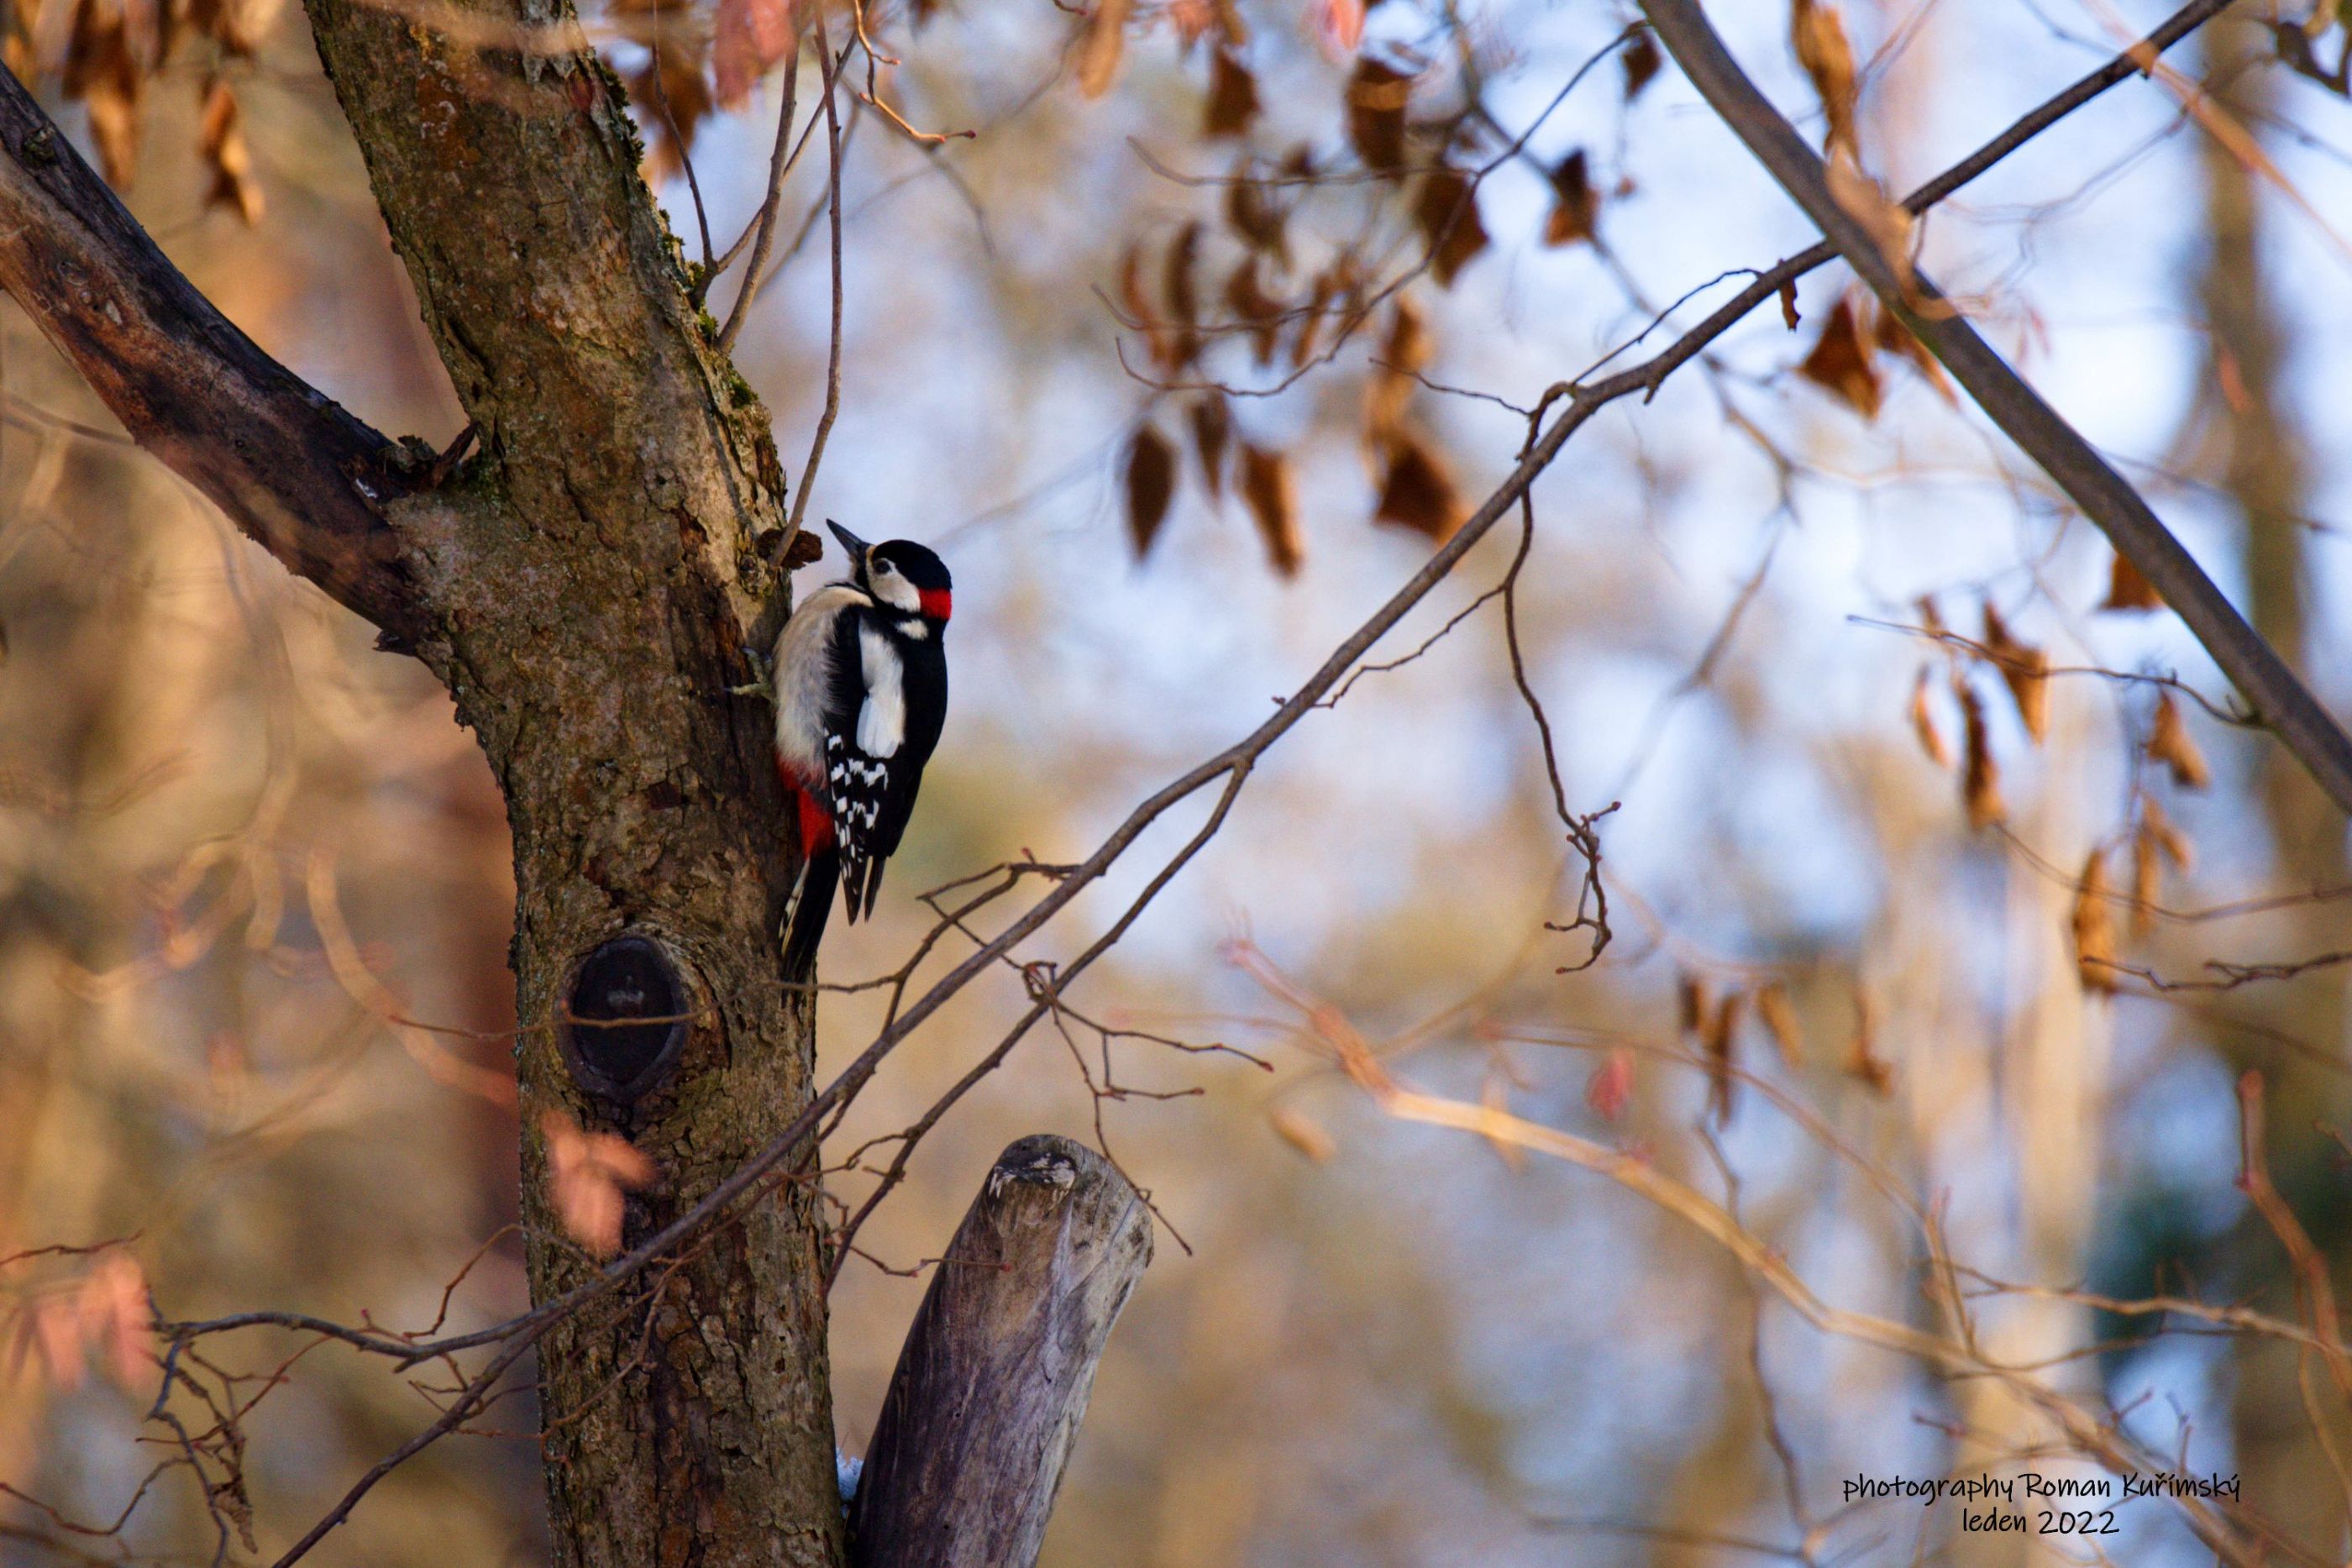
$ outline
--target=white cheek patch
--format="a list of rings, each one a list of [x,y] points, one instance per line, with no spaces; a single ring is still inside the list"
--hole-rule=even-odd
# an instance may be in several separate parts
[[[919,612],[920,608],[919,591],[903,576],[894,572],[872,575],[869,580],[874,598],[896,609],[909,612]]]
[[[883,635],[868,627],[859,629],[862,672],[867,691],[857,718],[856,739],[859,747],[872,758],[893,757],[904,739],[906,719],[902,669],[899,660]]]

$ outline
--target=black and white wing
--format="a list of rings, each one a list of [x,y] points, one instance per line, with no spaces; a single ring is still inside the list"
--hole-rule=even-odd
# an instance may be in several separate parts
[[[840,858],[845,907],[852,922],[870,912],[879,889],[883,864],[898,846],[919,790],[922,771],[939,738],[945,695],[944,664],[936,642],[919,643],[891,633],[876,615],[863,611],[841,615],[834,657],[834,689],[826,710],[826,775]]]

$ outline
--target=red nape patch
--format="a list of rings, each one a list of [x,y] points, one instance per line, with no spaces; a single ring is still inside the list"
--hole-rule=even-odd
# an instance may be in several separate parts
[[[950,619],[951,606],[951,591],[947,590],[919,591],[919,609],[924,616],[945,622]]]

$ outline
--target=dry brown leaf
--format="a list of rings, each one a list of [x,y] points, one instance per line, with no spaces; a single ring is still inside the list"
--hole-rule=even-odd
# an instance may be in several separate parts
[[[1578,241],[1590,241],[1594,235],[1600,197],[1591,183],[1588,155],[1580,147],[1568,155],[1549,173],[1555,200],[1547,218],[1544,245],[1556,247]]]
[[[1798,306],[1798,297],[1795,280],[1792,278],[1783,282],[1779,291],[1779,300],[1785,327],[1792,332],[1798,328],[1801,320]]]
[[[1078,54],[1077,78],[1082,96],[1097,99],[1107,91],[1117,73],[1124,49],[1125,26],[1131,0],[1097,0]]]
[[[1302,369],[1313,355],[1326,314],[1340,289],[1339,268],[1336,266],[1318,274],[1312,284],[1307,303],[1299,316],[1299,323],[1290,356],[1291,369]]]
[[[1645,26],[1631,39],[1619,58],[1623,74],[1623,99],[1629,102],[1638,97],[1661,68],[1662,57],[1654,37]]]
[[[1255,77],[1229,49],[1220,47],[1212,51],[1210,83],[1203,113],[1202,136],[1211,139],[1242,136],[1261,110]]]
[[[2154,587],[2128,559],[2118,553],[2111,559],[2109,585],[2105,599],[2099,607],[2103,611],[2133,612],[2163,609],[2164,601]]]
[[[782,60],[789,49],[797,22],[793,0],[718,0],[713,24],[711,53],[718,103],[732,109],[747,96],[751,86]]]
[[[1957,406],[1957,394],[1943,365],[1895,312],[1882,308],[1878,313],[1873,338],[1880,350],[1909,363],[1948,405]]]
[[[1174,493],[1176,476],[1175,450],[1155,426],[1148,423],[1139,428],[1129,445],[1124,473],[1129,528],[1138,559],[1147,555],[1166,516]]]
[[[2110,994],[2116,989],[2115,964],[2116,943],[2106,867],[2106,849],[2096,845],[2088,856],[2075,888],[2070,920],[2080,982],[2085,990]]]
[[[1811,80],[1829,120],[1824,147],[1833,154],[1840,150],[1858,152],[1855,136],[1856,74],[1853,54],[1837,10],[1811,0],[1791,0],[1790,39],[1799,61]]]
[[[2153,835],[2167,859],[2185,875],[2194,868],[2194,845],[2171,820],[2153,797],[2142,792],[2143,825]]]
[[[1983,603],[1983,645],[1990,651],[1994,665],[2012,696],[2024,728],[2038,745],[2047,734],[2050,661],[2045,650],[2023,643],[2012,634],[1990,601]]]
[[[257,223],[265,211],[263,194],[252,173],[251,156],[242,131],[240,110],[226,82],[216,78],[208,87],[200,116],[199,150],[215,174],[206,203],[231,206],[247,226]]]
[[[1933,716],[1929,698],[1931,674],[1929,667],[1923,665],[1917,674],[1908,710],[1910,724],[1924,752],[1937,768],[1948,769],[1952,765],[1953,759],[1948,744]]]
[[[1303,561],[1303,543],[1297,514],[1295,476],[1288,458],[1283,453],[1263,449],[1244,441],[1239,444],[1239,488],[1266,549],[1271,565],[1284,577],[1295,576]]]
[[[1280,302],[1265,294],[1259,280],[1259,258],[1254,255],[1245,258],[1229,277],[1223,298],[1235,319],[1251,325],[1250,336],[1255,362],[1262,367],[1271,364],[1281,329],[1284,309]]]
[[[1443,164],[1423,179],[1416,206],[1416,218],[1428,247],[1433,276],[1441,287],[1448,287],[1461,268],[1489,246],[1489,237],[1481,221],[1475,190],[1467,175]]]
[[[1708,1112],[1718,1129],[1727,1123],[1734,1108],[1737,1030],[1746,998],[1737,990],[1727,993],[1707,1019],[1701,1031],[1701,1044],[1706,1059],[1709,1085]]]
[[[1237,167],[1234,180],[1227,186],[1225,210],[1228,225],[1255,249],[1267,253],[1282,265],[1287,265],[1288,250],[1285,230],[1287,212],[1268,198],[1265,187],[1257,181],[1244,177],[1244,167]]]
[[[1365,423],[1367,449],[1376,467],[1385,461],[1395,446],[1406,439],[1404,413],[1416,385],[1413,378],[1428,365],[1434,350],[1419,308],[1409,297],[1399,296],[1394,306],[1388,333],[1370,372],[1366,386]]]
[[[1874,420],[1881,403],[1882,383],[1864,342],[1853,298],[1842,297],[1824,323],[1813,348],[1797,368],[1800,374],[1832,393],[1868,420]]]
[[[1318,1123],[1302,1113],[1278,1105],[1270,1111],[1270,1121],[1276,1134],[1313,1163],[1326,1163],[1336,1152],[1336,1144],[1329,1134]]]
[[[1128,319],[1145,335],[1148,349],[1153,361],[1163,370],[1173,370],[1178,339],[1160,318],[1144,286],[1140,245],[1139,241],[1130,245],[1123,256],[1120,283],[1121,300]]]
[[[1916,222],[1909,211],[1890,198],[1883,186],[1862,170],[1850,155],[1841,152],[1832,155],[1826,169],[1826,185],[1839,206],[1860,224],[1886,261],[1906,298],[1912,292],[1912,238]]]
[[[1194,400],[1188,408],[1188,419],[1205,482],[1212,497],[1222,497],[1225,455],[1231,433],[1231,414],[1224,394],[1212,391]]]
[[[1696,1036],[1702,1029],[1711,1010],[1711,992],[1705,977],[1690,971],[1679,971],[1676,977],[1676,1007],[1678,1028],[1683,1034]]]
[[[1162,265],[1162,296],[1172,324],[1170,350],[1172,370],[1181,371],[1197,360],[1202,345],[1194,278],[1196,260],[1203,226],[1197,219],[1187,223],[1170,245]]]
[[[1320,31],[1335,49],[1343,54],[1352,54],[1360,47],[1368,0],[1322,0],[1319,17]]]
[[[665,35],[662,38],[658,77],[651,62],[625,80],[639,124],[649,129],[650,160],[656,179],[667,179],[681,171],[685,155],[690,152],[698,125],[716,106],[701,53],[688,41]]]
[[[85,102],[90,133],[99,149],[101,168],[110,184],[127,189],[135,175],[145,83],[155,62],[154,7],[137,7],[146,21],[133,38],[131,8],[117,4],[84,4],[73,12],[72,37],[64,63],[63,86],[67,95]]]
[[[1387,471],[1382,482],[1375,520],[1419,532],[1435,545],[1442,545],[1460,528],[1467,515],[1447,464],[1418,436],[1407,434],[1390,443]]]
[[[656,1172],[650,1159],[622,1137],[611,1134],[585,1132],[563,1112],[550,1109],[540,1123],[546,1145],[551,1198],[565,1231],[597,1259],[609,1258],[619,1251],[625,1211],[624,1193],[651,1186]]]
[[[2186,789],[2202,789],[2210,783],[2210,768],[2189,729],[2170,692],[2160,695],[2146,754],[2152,759],[2168,765],[2174,781]]]
[[[1857,989],[1855,996],[1856,1023],[1845,1066],[1845,1071],[1862,1082],[1875,1093],[1883,1097],[1890,1093],[1893,1086],[1894,1070],[1891,1063],[1875,1053],[1874,1019],[1867,996]]]
[[[2005,819],[2006,810],[2000,790],[2000,771],[1990,747],[1982,702],[1972,685],[1956,673],[1952,682],[1953,691],[1962,708],[1965,732],[1963,789],[1963,800],[1971,828],[1980,830]]]
[[[1367,58],[1359,61],[1346,91],[1350,142],[1367,168],[1393,177],[1402,170],[1405,155],[1405,110],[1412,78],[1378,61]]]
[[[1778,982],[1771,982],[1759,988],[1754,997],[1759,1016],[1774,1040],[1784,1063],[1792,1072],[1801,1069],[1804,1063],[1803,1038],[1792,1006],[1788,999],[1784,988]]]

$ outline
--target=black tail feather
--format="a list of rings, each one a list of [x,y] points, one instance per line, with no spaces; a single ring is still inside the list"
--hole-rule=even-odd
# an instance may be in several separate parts
[[[800,888],[792,912],[783,951],[783,976],[788,984],[803,984],[813,977],[816,951],[826,925],[840,871],[840,858],[836,850],[826,848],[811,856],[802,871]]]
[[[884,867],[887,862],[877,857],[872,861],[866,877],[862,896],[862,913],[865,917],[870,917],[881,884]]]

